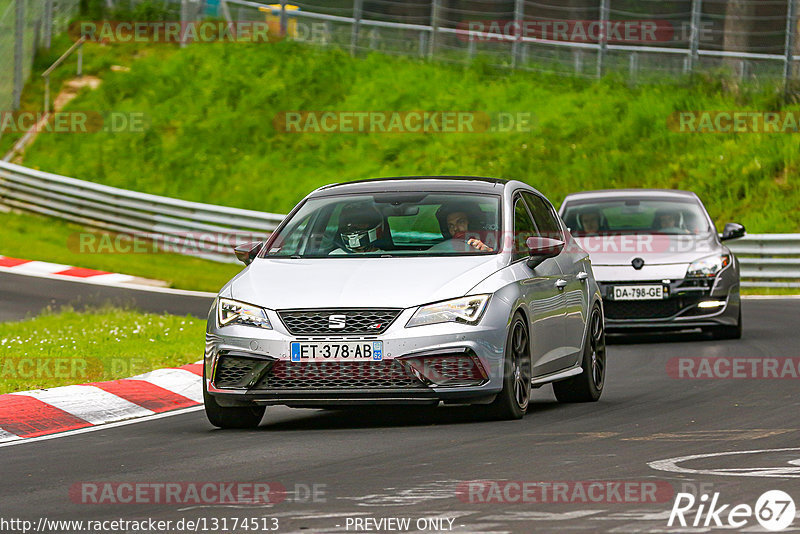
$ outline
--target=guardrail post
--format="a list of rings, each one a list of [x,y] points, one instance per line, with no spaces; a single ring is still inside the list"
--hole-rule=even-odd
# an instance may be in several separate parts
[[[280,0],[281,11],[280,12],[280,37],[286,37],[288,30],[288,17],[286,8],[287,4],[287,0]]]
[[[44,25],[43,31],[44,33],[43,46],[47,51],[51,48],[53,24],[53,0],[45,0],[44,19]]]
[[[181,0],[180,14],[181,24],[180,48],[185,48],[187,44],[187,30],[188,8],[188,4],[189,0]]]
[[[78,49],[77,65],[76,76],[78,77],[82,77],[83,61],[83,44],[81,44]]]
[[[359,37],[359,26],[362,15],[362,0],[354,0],[353,11],[353,19],[351,35],[351,44],[350,51],[352,56],[356,56]]]
[[[629,77],[632,84],[636,83],[638,75],[638,52],[632,52],[629,57]]]
[[[607,35],[609,16],[609,0],[601,0],[600,7],[600,31],[599,48],[597,54],[597,76],[598,78],[603,76],[605,71],[605,58],[607,50]]]
[[[233,22],[229,8],[226,0],[220,0],[219,9],[228,24]]]
[[[428,57],[432,59],[436,51],[436,48],[438,37],[440,3],[441,0],[432,0],[431,9],[431,37],[429,43]]]
[[[700,31],[700,20],[702,9],[702,0],[692,0],[690,30],[690,44],[688,53],[685,64],[685,70],[690,73],[694,70],[694,67],[698,60],[699,39]]]
[[[784,95],[787,96],[789,89],[789,84],[792,74],[792,65],[795,43],[796,19],[796,0],[787,0],[787,14],[785,42],[784,65],[783,73]]]
[[[523,34],[522,27],[524,16],[524,0],[515,0],[514,19],[515,26],[518,33],[518,35],[514,36],[514,40],[512,43],[512,63],[511,61],[512,68],[516,68],[519,62],[520,47]]]
[[[24,23],[25,17],[25,0],[15,0],[15,35],[14,58],[14,75],[13,96],[12,109],[15,111],[19,110],[21,105],[21,95],[24,84],[23,75],[24,49],[24,35],[25,27]]]
[[[44,103],[43,111],[47,114],[50,110],[50,79],[48,75],[44,77],[45,82],[45,86]]]

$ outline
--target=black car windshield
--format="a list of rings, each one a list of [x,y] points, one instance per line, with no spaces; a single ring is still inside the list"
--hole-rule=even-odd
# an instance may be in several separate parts
[[[661,234],[694,235],[707,233],[712,231],[705,212],[697,201],[690,199],[640,198],[590,199],[568,202],[563,212],[563,219],[575,236],[587,236],[613,234],[650,233]]]
[[[266,257],[330,258],[338,257],[389,256],[447,256],[497,253],[500,233],[500,199],[497,195],[425,192],[382,192],[309,198],[272,239],[269,246],[262,254]]]

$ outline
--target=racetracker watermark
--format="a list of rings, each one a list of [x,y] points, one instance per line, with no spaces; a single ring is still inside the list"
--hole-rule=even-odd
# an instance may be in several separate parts
[[[248,242],[264,241],[269,237],[262,233],[234,232],[230,233],[202,232],[185,232],[167,235],[153,233],[117,234],[101,232],[76,232],[67,237],[67,248],[72,252],[82,254],[144,254],[173,253],[185,255],[201,255],[205,253],[232,254],[235,246]]]
[[[527,19],[522,21],[510,20],[472,20],[459,23],[456,31],[459,39],[463,41],[492,42],[511,42],[526,39],[536,39],[554,41],[593,43],[599,42],[605,37],[609,43],[647,43],[670,42],[676,39],[675,27],[669,21],[649,20],[614,20],[605,22],[597,20],[579,20]]]
[[[674,112],[668,116],[667,123],[669,129],[674,132],[681,133],[712,133],[716,134],[735,133],[800,133],[800,112],[794,111],[761,111],[735,110],[733,111],[682,111]]]
[[[43,112],[25,111],[0,111],[0,134],[30,133],[140,133],[145,131],[148,126],[147,116],[141,112],[60,111],[47,114]]]
[[[163,43],[176,44],[184,42],[202,43],[223,42],[249,42],[262,43],[269,42],[272,30],[266,21],[240,21],[234,22],[212,21],[79,21],[72,24],[68,30],[74,40],[83,39],[90,42],[111,43]]]
[[[79,504],[121,504],[222,505],[257,505],[282,503],[287,497],[287,489],[283,484],[276,482],[229,482],[199,481],[197,482],[81,482],[73,484],[69,490],[70,501]]]
[[[139,358],[112,358],[108,359],[77,357],[5,357],[0,364],[0,382],[7,380],[60,379],[69,380],[72,384],[74,380],[89,381],[97,381],[109,376],[129,375],[143,373],[151,369],[148,360]]]
[[[675,357],[668,360],[666,367],[667,375],[675,379],[800,379],[800,357],[741,357],[721,356],[719,357]]]
[[[637,504],[670,502],[674,494],[673,486],[665,481],[632,481],[628,480],[616,481],[589,480],[585,481],[526,481],[485,480],[460,482],[455,490],[458,498],[465,503],[494,504],[532,504],[536,503],[553,504],[597,503],[618,504]]]
[[[273,119],[273,127],[277,132],[286,133],[424,133],[429,134],[452,133],[497,133],[530,132],[533,127],[533,115],[529,112],[439,111],[298,111],[279,112]]]

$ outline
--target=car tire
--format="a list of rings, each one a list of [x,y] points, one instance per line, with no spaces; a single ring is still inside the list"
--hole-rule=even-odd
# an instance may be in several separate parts
[[[257,428],[267,408],[261,406],[231,407],[224,407],[219,405],[214,397],[208,393],[205,378],[205,365],[204,363],[203,382],[203,397],[206,416],[211,424],[219,428],[230,429]]]
[[[565,380],[553,383],[553,390],[558,401],[563,403],[592,402],[600,399],[604,386],[606,363],[606,351],[604,321],[602,310],[599,305],[595,305],[590,316],[588,334],[584,345],[582,363],[583,370],[581,374]]]
[[[742,326],[741,307],[738,312],[737,323],[734,325],[728,325],[713,327],[710,330],[713,338],[718,340],[733,339],[740,339],[742,336]]]
[[[503,370],[503,388],[492,403],[487,406],[491,417],[496,419],[507,420],[521,419],[527,411],[530,400],[531,390],[531,359],[530,340],[527,324],[522,315],[518,313],[513,318],[508,329]]]

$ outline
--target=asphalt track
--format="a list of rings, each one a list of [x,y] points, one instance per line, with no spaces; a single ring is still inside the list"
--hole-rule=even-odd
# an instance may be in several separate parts
[[[211,520],[251,517],[278,518],[279,532],[376,532],[352,526],[355,518],[410,518],[413,533],[417,519],[433,517],[452,519],[452,532],[551,532],[555,530],[583,532],[679,532],[679,528],[666,526],[675,495],[656,502],[587,502],[573,495],[559,503],[522,502],[478,503],[456,493],[465,482],[479,480],[534,481],[628,481],[667,484],[671,492],[719,494],[720,503],[754,505],[763,491],[777,489],[787,492],[800,506],[800,470],[799,381],[791,379],[731,379],[693,380],[670,378],[666,364],[674,357],[800,357],[799,299],[747,300],[744,305],[745,336],[739,341],[714,341],[698,334],[615,338],[609,348],[607,388],[600,403],[580,405],[558,405],[549,386],[536,391],[528,415],[519,422],[489,422],[465,407],[365,411],[334,411],[269,408],[260,428],[251,432],[214,430],[200,411],[80,434],[0,448],[0,519],[56,520],[179,519],[207,518],[207,532],[215,532]],[[168,483],[211,481],[279,484],[288,489],[286,501],[268,505],[87,504],[69,490],[84,482]],[[0,315],[27,301],[33,307],[57,294],[56,302],[71,300],[84,288],[15,279],[0,273]],[[180,302],[171,296],[136,293],[136,305],[193,314],[197,301]],[[716,455],[677,463],[648,465],[657,460],[700,454]],[[100,297],[131,297],[105,288]],[[743,530],[760,531],[752,517]],[[717,455],[737,451],[761,451],[747,454]],[[790,528],[800,531],[800,515]],[[148,532],[185,532],[175,528]],[[311,487],[317,490],[316,498],[306,495]]]
[[[49,306],[55,308],[69,305],[78,309],[88,306],[95,306],[109,304],[140,309],[144,311],[159,313],[165,312],[183,315],[189,314],[199,317],[206,317],[213,298],[206,296],[149,291],[92,284],[76,281],[33,276],[6,272],[0,272],[0,322],[23,319],[37,314]]]

